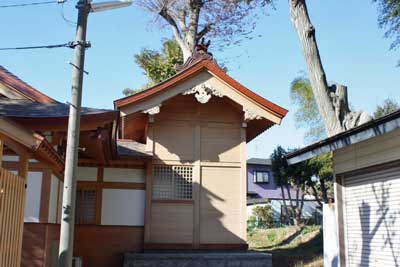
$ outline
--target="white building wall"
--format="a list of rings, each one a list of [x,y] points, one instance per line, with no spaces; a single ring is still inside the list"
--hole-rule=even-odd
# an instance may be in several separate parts
[[[97,167],[78,167],[77,172],[77,181],[97,181]]]
[[[2,157],[2,161],[19,161],[19,156],[15,155],[5,155]]]
[[[57,208],[58,210],[57,215],[58,213],[57,223],[61,223],[62,209],[63,192],[63,182],[59,181],[59,187],[58,202],[58,206]]]
[[[283,200],[271,200],[271,203],[261,203],[247,206],[247,219],[248,219],[253,215],[252,212],[254,207],[261,206],[271,205],[273,221],[274,223],[279,224],[280,222],[281,212],[281,208],[283,205]],[[322,214],[321,210],[317,210],[318,202],[314,201],[304,201],[304,204],[302,212],[302,216],[304,219],[308,219],[313,217],[315,212]],[[286,202],[289,204],[289,201]]]
[[[145,170],[139,168],[135,169],[119,168],[104,168],[104,175],[103,180],[106,182],[123,182],[140,183],[144,183],[145,181]]]
[[[102,212],[101,225],[119,225],[142,226],[144,225],[145,195],[145,190],[117,189],[103,189],[102,193]]]
[[[40,208],[41,195],[42,179],[42,172],[31,172],[31,170],[28,174],[27,181],[26,198],[24,216],[24,222],[39,222]]]
[[[53,175],[51,177],[50,197],[49,203],[49,207],[48,222],[51,223],[56,223],[57,221],[57,209],[58,193],[59,181],[57,177]]]

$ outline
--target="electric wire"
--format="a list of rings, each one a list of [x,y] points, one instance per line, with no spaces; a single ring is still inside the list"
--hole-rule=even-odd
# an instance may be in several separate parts
[[[73,21],[68,19],[69,18],[66,18],[64,11],[64,3],[67,1],[63,1],[61,4],[61,6],[60,13],[62,18],[68,25],[72,26],[76,26],[77,24],[77,23]]]
[[[0,48],[0,51],[13,50],[19,50],[36,49],[46,49],[63,48],[71,48],[72,46],[71,42],[66,43],[51,45],[32,46],[16,47],[10,47]]]
[[[14,4],[4,5],[0,5],[0,8],[10,8],[19,7],[34,6],[41,5],[52,4],[56,4],[63,3],[63,1],[51,0],[53,1],[32,2],[28,3]]]

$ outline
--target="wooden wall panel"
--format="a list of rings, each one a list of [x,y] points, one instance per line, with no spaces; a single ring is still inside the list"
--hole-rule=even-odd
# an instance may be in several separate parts
[[[143,227],[115,226],[75,225],[75,232],[74,256],[82,256],[84,267],[99,267],[122,266],[124,252],[142,251],[143,247]],[[55,267],[57,260],[60,226],[55,224],[26,223],[24,227],[24,237],[23,248],[22,267]]]
[[[8,170],[0,169],[0,266],[18,267],[20,264],[21,256],[22,234],[22,230],[24,219],[25,193],[25,188],[27,168],[25,166],[24,171],[19,171],[19,173],[22,177],[16,175]],[[27,165],[27,158],[25,161],[20,164]]]
[[[24,226],[23,238],[22,249],[22,254],[21,267],[41,267],[45,266],[45,250],[46,242],[45,237],[46,233],[46,229],[43,224],[35,223],[25,223]]]
[[[201,127],[201,162],[240,162],[240,128],[237,124],[236,127],[229,124],[218,123],[214,123]]]
[[[155,123],[154,131],[155,147],[155,157],[164,160],[174,160],[189,161],[193,161],[194,157],[194,129],[193,125],[189,122],[185,122],[181,122],[164,124],[159,123]]]
[[[193,203],[161,203],[153,202],[151,210],[151,232],[150,243],[176,243],[181,244],[193,242]]]
[[[400,130],[396,130],[389,133],[376,137],[367,140],[335,151],[334,154],[333,161],[335,173],[342,173],[379,164],[400,159]]]
[[[202,167],[201,172],[201,179],[200,208],[200,244],[209,244],[222,243],[226,244],[237,243],[246,243],[241,237],[242,233],[241,224],[241,178],[240,168],[216,167]]]
[[[245,208],[245,185],[245,179],[241,180],[242,175],[245,164],[245,152],[242,133],[243,110],[240,106],[225,98],[213,97],[205,104],[200,104],[193,95],[179,95],[162,103],[160,114],[154,115],[154,135],[149,134],[155,145],[155,163],[176,165],[187,164],[194,166],[193,179],[193,201],[182,203],[170,201],[159,202],[151,201],[151,207],[147,206],[149,213],[150,223],[145,226],[149,236],[146,240],[147,247],[160,248],[167,244],[176,245],[185,245],[194,248],[200,248],[206,244],[215,244],[224,246],[228,244],[245,244],[243,236],[245,232]],[[218,199],[221,194],[224,200]]]
[[[208,103],[200,104],[193,95],[179,95],[163,103],[161,112],[157,115],[157,119],[161,121],[182,120],[190,121],[194,119],[205,122],[222,122],[226,123],[241,122],[243,119],[242,108],[237,104],[226,98],[212,97]]]

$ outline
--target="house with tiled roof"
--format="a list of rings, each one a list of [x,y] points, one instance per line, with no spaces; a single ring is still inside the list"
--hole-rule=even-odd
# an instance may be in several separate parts
[[[135,94],[114,101],[115,110],[83,108],[82,113],[78,161],[74,256],[82,258],[85,267],[121,266],[124,253],[154,249],[246,249],[246,144],[273,125],[280,124],[287,110],[254,93],[227,74],[205,50],[197,49],[189,60],[177,69],[177,74],[155,86]],[[29,218],[25,217],[22,253],[22,266],[52,266],[57,258],[63,179],[61,171],[55,172],[44,166],[31,163],[29,169],[27,196],[31,197]],[[0,100],[0,115],[20,125],[28,131],[42,135],[62,159],[65,153],[68,105],[50,100],[9,73],[2,86],[9,88],[3,90],[4,99]],[[3,157],[4,166],[16,167],[11,154]],[[20,86],[16,93],[25,97],[7,97],[14,88]],[[10,85],[12,79],[16,79],[14,85]]]

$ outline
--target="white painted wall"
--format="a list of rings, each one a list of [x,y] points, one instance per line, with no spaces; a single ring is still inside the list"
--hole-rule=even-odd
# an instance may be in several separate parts
[[[77,180],[80,181],[97,181],[97,167],[78,167],[77,172]]]
[[[5,155],[2,157],[2,161],[19,161],[19,156],[15,155]]]
[[[119,225],[142,226],[144,225],[145,199],[145,190],[117,189],[103,189],[102,194],[102,212],[101,225]]]
[[[57,223],[61,223],[62,209],[63,192],[63,182],[60,181],[59,183],[59,187],[58,204],[58,214]]]
[[[31,170],[28,174],[27,181],[26,200],[25,205],[24,218],[24,222],[39,222],[40,206],[41,193],[42,181],[42,172],[31,172]]]
[[[337,231],[337,227],[335,211],[335,206],[332,204],[323,204],[323,236],[324,244],[323,242],[324,260],[324,267],[339,267],[339,245]]]
[[[104,175],[103,180],[107,182],[126,182],[139,183],[143,183],[145,180],[145,171],[146,170],[137,168],[138,169],[120,168],[104,168]]]
[[[19,156],[17,155],[4,155],[2,159],[2,161],[6,161],[15,162],[19,161]],[[29,162],[38,162],[37,160],[33,159],[29,159]]]
[[[283,200],[271,200],[271,204],[263,203],[258,204],[250,205],[247,206],[247,220],[252,215],[252,211],[254,207],[260,206],[271,205],[272,210],[273,222],[278,224],[280,221],[281,211],[281,207],[283,204]],[[318,203],[315,201],[304,201],[304,205],[303,207],[302,214],[303,218],[307,219],[313,217],[315,211],[321,213],[321,211],[317,209]],[[286,202],[289,203],[289,201]]]
[[[58,194],[59,181],[58,178],[56,176],[52,175],[51,179],[50,196],[49,205],[49,209],[48,222],[51,223],[56,223],[57,221],[57,212],[58,206],[57,208]]]

